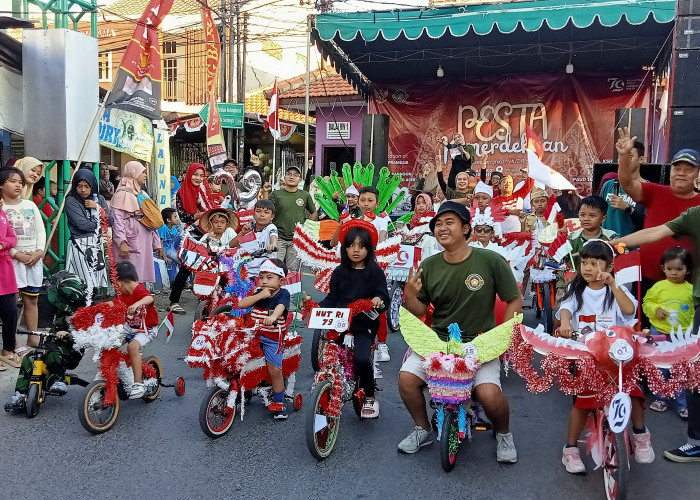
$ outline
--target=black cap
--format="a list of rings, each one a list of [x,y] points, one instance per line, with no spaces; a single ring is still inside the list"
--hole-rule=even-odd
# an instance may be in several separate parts
[[[430,221],[429,225],[431,232],[434,232],[434,227],[437,220],[441,215],[447,212],[452,212],[456,214],[464,223],[469,224],[470,222],[470,216],[469,212],[465,206],[459,203],[452,201],[444,201],[440,206],[435,216]]]
[[[470,176],[477,176],[477,175],[476,171],[472,169],[469,169],[465,172]]]

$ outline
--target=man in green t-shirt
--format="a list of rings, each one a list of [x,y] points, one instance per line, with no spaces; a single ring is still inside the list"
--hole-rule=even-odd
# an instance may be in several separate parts
[[[308,191],[297,189],[301,179],[301,173],[298,167],[290,166],[286,170],[282,189],[274,191],[268,196],[275,204],[275,214],[272,222],[278,229],[278,244],[277,257],[284,262],[288,269],[298,271],[297,256],[292,242],[295,227],[297,223],[303,223],[306,219],[317,220],[317,214],[316,207]]]
[[[693,333],[696,335],[700,334],[700,273],[697,268],[697,264],[700,260],[700,205],[687,210],[676,218],[665,224],[639,231],[610,242],[613,246],[623,242],[628,247],[634,247],[655,242],[672,236],[676,237],[687,236],[692,240],[695,250],[695,259],[696,267],[693,288],[693,298],[695,310],[693,326]],[[688,462],[695,461],[700,462],[700,392],[691,392],[689,389],[686,393],[686,400],[688,408],[688,443],[674,450],[665,450],[664,455],[667,459],[677,462]],[[693,151],[695,157],[700,159],[700,154]]]
[[[471,233],[469,212],[464,205],[447,200],[440,207],[436,215],[430,222],[430,228],[438,242],[444,248],[443,252],[425,259],[416,274],[411,271],[405,286],[406,308],[418,317],[425,315],[431,303],[434,307],[432,328],[445,341],[448,337],[448,325],[457,322],[462,332],[462,340],[466,342],[496,326],[494,308],[497,294],[506,304],[504,320],[510,319],[522,309],[522,297],[509,265],[503,257],[489,250],[468,247],[467,242]],[[509,405],[500,388],[500,363],[498,359],[483,364],[475,375],[473,395],[483,406],[497,433],[497,458],[498,462],[513,463],[517,461],[517,454],[509,428]],[[398,446],[399,452],[412,453],[433,442],[432,429],[427,415],[423,391],[427,380],[422,357],[412,352],[402,366],[399,375],[399,390],[404,403],[415,423],[414,429]]]

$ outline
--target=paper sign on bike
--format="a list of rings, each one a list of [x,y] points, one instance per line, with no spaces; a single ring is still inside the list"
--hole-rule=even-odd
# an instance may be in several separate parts
[[[311,311],[308,324],[308,328],[313,329],[331,329],[340,332],[347,330],[350,318],[350,308],[316,308]]]
[[[631,415],[631,398],[626,392],[618,392],[613,398],[609,407],[608,420],[611,430],[615,433],[623,432],[627,426]]]

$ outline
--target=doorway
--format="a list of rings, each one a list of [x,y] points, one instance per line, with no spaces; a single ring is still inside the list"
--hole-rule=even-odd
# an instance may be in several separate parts
[[[323,149],[322,176],[330,175],[333,170],[337,171],[339,175],[342,175],[342,166],[345,162],[353,165],[355,161],[355,146],[343,146],[339,147],[331,146],[325,146]]]

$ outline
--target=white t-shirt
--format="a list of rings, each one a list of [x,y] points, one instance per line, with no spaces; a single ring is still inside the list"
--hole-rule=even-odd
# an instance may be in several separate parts
[[[624,326],[633,327],[637,321],[636,314],[637,301],[634,297],[625,287],[621,288],[635,306],[635,312],[629,315],[623,314],[616,299],[609,308],[604,307],[607,286],[599,290],[595,290],[589,287],[585,288],[582,298],[583,305],[576,313],[578,302],[574,296],[562,301],[560,308],[555,317],[560,320],[560,310],[567,310],[571,312],[572,316],[571,322],[574,330],[582,334],[605,329],[615,326]]]
[[[388,233],[388,225],[390,221],[390,217],[388,216],[384,217],[378,216],[371,222],[376,227],[377,232],[379,236],[382,230]]]
[[[233,228],[227,227],[222,236],[218,239],[214,238],[208,234],[204,235],[200,240],[200,243],[209,243],[210,248],[215,251],[218,249],[226,249],[230,248],[229,244],[231,240],[237,236],[237,234]]]
[[[264,249],[270,244],[272,235],[277,236],[278,233],[275,225],[271,223],[259,231],[255,231],[256,240],[247,244],[245,249],[251,253],[257,250]],[[258,276],[260,267],[263,262],[268,259],[277,257],[277,252],[272,252],[267,256],[255,258],[245,264],[249,276],[254,277]]]

